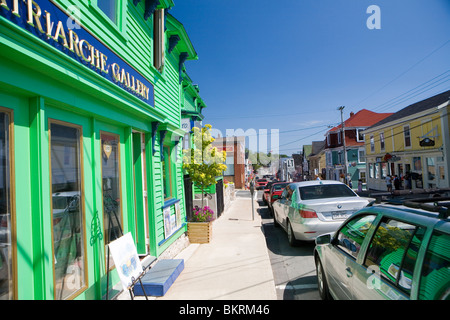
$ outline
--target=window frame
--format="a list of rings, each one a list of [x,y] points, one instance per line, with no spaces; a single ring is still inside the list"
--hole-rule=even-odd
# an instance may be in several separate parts
[[[403,128],[404,144],[405,148],[410,148],[412,147],[411,134],[410,126],[408,125],[404,125]],[[408,145],[407,143],[408,140]],[[407,133],[409,134],[406,134]]]
[[[125,40],[126,35],[125,34],[126,30],[127,10],[127,1],[116,0],[116,22],[112,21],[110,17],[99,7],[98,2],[100,0],[90,0],[90,6],[94,8],[92,11],[101,22],[107,24],[112,27],[112,30],[117,31],[115,32]]]
[[[425,264],[427,260],[428,256],[428,254],[430,251],[430,246],[433,240],[433,237],[437,235],[441,235],[450,236],[448,233],[435,229],[433,229],[428,239],[427,238],[426,248],[425,252],[421,261],[420,262],[420,268],[416,268],[421,271],[419,275],[418,274],[419,281],[418,279],[417,290],[417,298],[419,299],[421,295],[423,282],[423,273],[425,268]]]
[[[372,233],[378,223],[379,216],[376,214],[368,212],[363,212],[353,217],[349,220],[342,224],[336,232],[334,237],[332,241],[332,244],[335,249],[349,257],[354,261],[358,261],[358,257],[360,256],[361,252],[363,252],[365,257],[365,251],[366,251],[364,247],[367,242],[367,237],[372,237]],[[369,216],[373,217],[373,219],[364,238],[355,257],[347,251],[343,249],[339,242],[339,235],[344,227],[345,227],[352,221],[357,219],[361,219]]]
[[[0,112],[7,114],[9,118],[8,127],[8,133],[9,137],[8,142],[9,168],[8,172],[9,174],[9,197],[10,219],[11,258],[12,282],[12,293],[11,291],[12,300],[18,299],[18,295],[17,256],[17,247],[16,210],[15,201],[16,197],[15,190],[15,160],[14,156],[15,152],[14,147],[14,110],[6,107],[0,106]]]
[[[156,9],[153,14],[153,57],[152,66],[161,74],[163,74],[165,62],[165,8]]]
[[[52,256],[55,256],[53,220],[53,191],[51,157],[51,145],[52,141],[51,136],[51,125],[54,124],[74,128],[79,130],[79,135],[78,139],[80,152],[79,151],[80,169],[79,167],[80,175],[80,202],[79,206],[81,213],[82,221],[84,256],[83,267],[85,271],[84,274],[84,285],[63,300],[72,300],[88,289],[88,268],[87,257],[88,259],[87,243],[85,206],[84,185],[84,173],[83,130],[82,124],[80,125],[52,118],[48,118],[48,127],[49,167],[49,171],[50,205],[52,227],[51,225],[51,234]],[[55,267],[55,262],[52,263],[53,279],[53,288],[56,288]],[[56,295],[58,291],[54,290],[53,296],[55,300],[57,299]]]
[[[388,224],[392,221],[407,224],[411,226],[416,227],[409,239],[401,258],[399,269],[398,268],[399,275],[402,270],[404,265],[405,259],[409,250],[411,246],[412,241],[414,237],[418,232],[419,228],[423,228],[423,234],[419,244],[418,250],[418,254],[414,263],[415,267],[420,263],[420,259],[419,253],[425,241],[425,237],[428,229],[424,226],[416,223],[412,223],[409,221],[404,221],[395,217],[386,216],[382,216],[374,227],[375,227],[373,232],[370,237],[370,239],[367,243],[367,246],[365,250],[361,265],[365,268],[369,268],[368,264],[366,263],[370,249],[370,247],[382,223]],[[399,285],[400,276],[396,278],[395,282],[390,279],[380,271],[379,272],[380,280],[383,281],[390,286],[395,288],[400,291],[407,296],[410,297],[412,293],[412,287],[409,292]],[[414,268],[412,275],[411,281],[413,281],[417,268]],[[375,266],[380,267],[376,263],[370,266]]]
[[[163,145],[164,159],[164,161],[162,161],[162,173],[163,191],[164,201],[167,201],[174,198],[173,194],[174,194],[173,190],[172,163],[171,155],[172,151],[173,151],[171,146],[167,145]],[[167,197],[166,195],[165,195],[167,190],[168,191]],[[164,173],[163,169],[164,171],[165,169],[165,175]]]
[[[120,211],[120,221],[121,225],[120,226],[122,230],[122,234],[124,234],[123,229],[124,224],[122,203],[123,203],[122,185],[121,168],[120,138],[120,134],[113,133],[108,131],[100,130],[99,134],[100,140],[100,160],[102,157],[103,148],[102,141],[102,135],[108,135],[116,137],[118,142],[117,150],[118,158],[118,167],[119,189],[120,201],[119,205]],[[107,250],[106,248],[111,241],[111,239],[107,244],[106,242],[107,238],[106,233],[107,229],[106,228],[104,216],[105,214],[104,200],[103,179],[103,160],[101,160],[100,169],[101,176],[102,182],[102,190],[101,194],[102,200],[102,211],[103,215],[102,215],[104,238],[103,236],[104,241],[105,253],[105,271],[107,266]],[[113,270],[116,266],[114,264],[110,265],[109,270]]]
[[[380,142],[380,150],[383,151],[385,150],[385,143],[384,132],[380,132],[379,134]]]

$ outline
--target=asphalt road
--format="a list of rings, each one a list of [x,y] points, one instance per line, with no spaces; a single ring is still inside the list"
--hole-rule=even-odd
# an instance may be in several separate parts
[[[278,299],[281,300],[320,300],[317,284],[317,279],[313,255],[314,242],[301,242],[298,246],[292,247],[289,245],[285,231],[281,228],[275,228],[273,224],[273,218],[270,214],[268,208],[261,199],[262,193],[260,190],[257,196],[259,207],[255,206],[256,214],[260,214],[262,218],[263,228],[265,234],[268,251],[272,266]],[[245,196],[242,192],[241,196]]]

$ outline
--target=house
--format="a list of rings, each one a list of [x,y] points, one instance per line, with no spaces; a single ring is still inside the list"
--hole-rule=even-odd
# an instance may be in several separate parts
[[[100,300],[114,293],[113,287],[121,284],[108,249],[108,244],[130,232],[140,257],[160,257],[186,241],[186,215],[180,142],[185,134],[181,127],[182,109],[185,117],[202,118],[199,112],[203,105],[197,91],[186,76],[185,61],[197,59],[197,55],[183,25],[167,12],[174,4],[172,0],[122,1],[37,0],[29,2],[6,0],[0,4],[0,146],[2,157],[0,180],[2,234],[10,235],[2,239],[0,299],[43,300],[59,299]],[[73,13],[74,6],[79,15]]]
[[[361,179],[365,185],[366,177],[365,155],[364,136],[364,130],[381,120],[393,114],[391,113],[376,113],[366,109],[362,109],[356,113],[350,111],[350,117],[344,121],[344,136],[342,133],[342,124],[332,128],[326,134],[325,144],[326,166],[326,179],[345,181],[345,176],[347,173],[347,180],[351,179],[353,183]]]
[[[313,177],[311,172],[310,171],[310,165],[308,156],[311,154],[312,149],[312,145],[304,145],[302,146],[303,164],[303,169],[302,167],[303,175],[303,180],[311,180],[315,177]]]
[[[449,90],[405,107],[392,115],[378,122],[365,130],[366,169],[368,173],[368,188],[378,190],[387,190],[385,179],[386,175],[396,175],[403,178],[402,188],[420,189],[441,188],[449,188],[449,182],[448,175],[450,171],[449,165],[450,146],[449,123],[448,119],[450,94]]]
[[[315,179],[318,177],[322,179],[326,177],[325,151],[324,149],[325,145],[325,141],[312,141],[311,150],[311,154],[307,155],[309,163],[310,169],[309,167],[311,179]]]

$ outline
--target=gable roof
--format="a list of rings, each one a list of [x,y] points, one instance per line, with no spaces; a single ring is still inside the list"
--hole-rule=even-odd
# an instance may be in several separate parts
[[[379,122],[388,117],[392,116],[395,113],[377,113],[366,109],[362,109],[355,114],[351,114],[349,118],[344,121],[344,128],[366,128],[371,126]],[[341,129],[341,124],[334,127],[326,133],[336,131]]]
[[[376,127],[389,122],[393,121],[427,110],[438,106],[450,100],[450,89],[437,95],[431,97],[410,105],[402,109],[388,117],[379,121],[379,122],[373,124],[370,128]]]

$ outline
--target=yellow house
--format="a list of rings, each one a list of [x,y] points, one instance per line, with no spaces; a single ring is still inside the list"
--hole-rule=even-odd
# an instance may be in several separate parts
[[[408,106],[370,127],[364,131],[366,155],[367,185],[369,189],[378,190],[387,190],[386,177],[397,175],[401,181],[399,189],[412,189],[449,188],[449,173],[450,137],[449,132],[450,90]],[[392,182],[392,190],[397,189]]]

